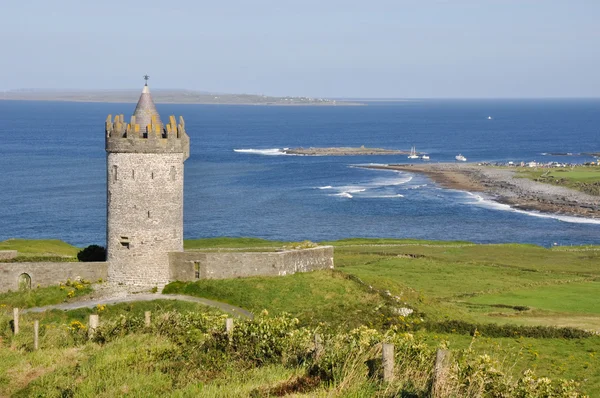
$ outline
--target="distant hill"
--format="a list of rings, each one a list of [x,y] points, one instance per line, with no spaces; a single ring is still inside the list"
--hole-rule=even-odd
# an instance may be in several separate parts
[[[276,97],[260,95],[242,94],[228,94],[176,89],[153,89],[152,93],[156,103],[220,104],[259,105],[339,105],[345,106],[350,105],[363,105],[362,103],[353,101],[345,101],[322,98],[296,97]],[[79,102],[111,102],[134,103],[139,99],[140,89],[130,90],[62,90],[32,89],[19,89],[0,92],[0,100],[64,101]]]

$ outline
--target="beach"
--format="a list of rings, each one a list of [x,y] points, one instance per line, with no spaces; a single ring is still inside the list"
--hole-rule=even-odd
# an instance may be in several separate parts
[[[541,212],[593,218],[600,218],[600,197],[591,195],[568,188],[547,184],[515,176],[515,170],[510,168],[504,168],[482,165],[450,163],[438,163],[436,164],[399,164],[364,166],[371,169],[396,170],[424,174],[442,187],[471,192],[480,192],[493,200],[521,210],[532,210]]]

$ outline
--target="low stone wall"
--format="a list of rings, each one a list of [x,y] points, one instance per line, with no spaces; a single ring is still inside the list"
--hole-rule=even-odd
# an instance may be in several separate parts
[[[308,249],[273,252],[194,252],[170,253],[171,279],[181,281],[191,281],[199,279],[219,279],[254,276],[278,276],[323,269],[330,269],[334,267],[333,256],[333,247],[329,246]]]
[[[107,280],[107,275],[108,263],[104,262],[19,262],[17,263],[0,263],[0,292],[5,292],[9,290],[16,291],[19,287],[19,279],[22,274],[29,275],[31,282],[31,287],[35,288],[39,285],[41,287],[56,285],[69,279],[73,280],[79,278],[94,281],[100,279]]]
[[[0,250],[0,260],[7,260],[12,259],[17,257],[18,253],[16,250]]]

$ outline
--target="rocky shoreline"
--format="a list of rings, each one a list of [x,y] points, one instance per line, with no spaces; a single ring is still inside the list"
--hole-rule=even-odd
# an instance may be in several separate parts
[[[531,210],[549,213],[592,218],[600,218],[600,196],[595,196],[567,188],[543,183],[515,176],[515,170],[470,164],[439,163],[437,164],[413,165],[408,164],[373,166],[365,166],[366,168],[390,170],[397,170],[424,174],[443,187],[472,192],[482,192],[497,202],[509,205],[514,208],[524,210]]]

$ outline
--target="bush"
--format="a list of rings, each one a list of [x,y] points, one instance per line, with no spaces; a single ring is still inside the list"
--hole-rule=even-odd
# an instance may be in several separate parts
[[[80,262],[102,262],[106,260],[106,250],[104,247],[97,245],[91,245],[78,252],[77,257]]]
[[[495,338],[502,337],[517,337],[540,338],[557,338],[574,339],[585,338],[593,336],[592,332],[570,327],[531,326],[508,324],[497,324],[493,323],[485,324],[477,324],[456,320],[436,322],[426,322],[419,325],[413,329],[423,329],[434,332],[443,333],[450,333],[467,334],[472,335],[476,331],[482,336]]]

